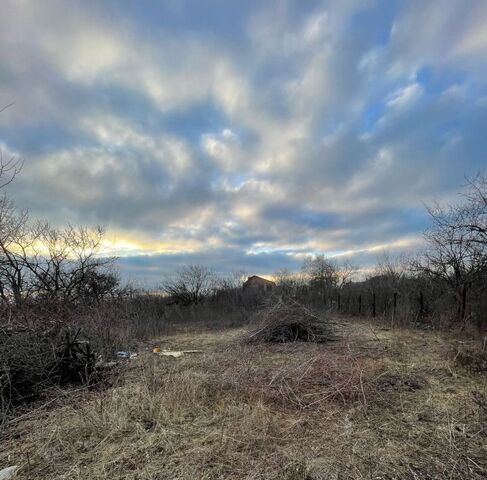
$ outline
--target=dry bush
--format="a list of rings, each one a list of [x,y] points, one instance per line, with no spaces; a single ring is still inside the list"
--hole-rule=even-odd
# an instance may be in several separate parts
[[[82,340],[80,336],[80,331],[71,331],[68,327],[51,328],[46,330],[22,328],[4,329],[0,330],[0,425],[17,405],[38,399],[47,389],[58,386],[76,383],[88,383],[94,379],[95,355],[90,349],[89,344]]]
[[[197,331],[226,328],[246,322],[248,312],[235,308],[218,307],[203,304],[187,307],[173,306],[168,308],[163,297],[147,295],[136,295],[126,298],[117,298],[87,305],[40,301],[25,307],[8,327],[0,330],[0,413],[4,416],[17,405],[36,399],[48,389],[66,382],[66,374],[60,375],[59,364],[67,336],[79,331],[79,338],[87,342],[94,358],[109,361],[115,359],[117,351],[135,351],[140,342],[148,339],[165,337],[178,331]],[[95,376],[91,366],[78,365],[74,362],[68,375],[71,381],[79,382]]]
[[[157,308],[149,301],[139,304],[126,301],[111,301],[87,306],[40,301],[35,304],[22,310],[13,323],[0,327],[0,412],[3,418],[8,414],[12,414],[17,406],[36,400],[48,390],[61,385],[76,383],[91,383],[100,373],[95,371],[95,364],[98,359],[107,360],[113,359],[119,350],[128,350],[134,347],[137,341],[161,332],[162,328],[155,328],[157,313]],[[145,319],[148,325],[143,325]]]
[[[282,343],[299,341],[320,343],[329,341],[335,338],[333,327],[333,323],[329,320],[315,314],[307,307],[293,299],[288,299],[278,298],[277,300],[272,299],[259,311],[255,315],[253,320],[259,327],[246,333],[243,337],[244,342],[249,343]]]
[[[475,349],[471,348],[469,349],[459,350],[455,357],[455,364],[460,367],[462,367],[472,373],[487,374],[487,351],[479,348]]]

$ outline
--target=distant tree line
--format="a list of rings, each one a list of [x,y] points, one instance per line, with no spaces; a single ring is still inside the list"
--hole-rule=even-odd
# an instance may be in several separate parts
[[[455,323],[463,327],[472,322],[482,329],[486,327],[487,245],[487,175],[481,173],[468,181],[457,202],[446,206],[437,205],[427,208],[431,224],[424,233],[424,247],[419,253],[398,259],[384,253],[380,256],[374,269],[364,279],[363,270],[359,279],[359,269],[346,260],[317,255],[305,258],[299,273],[280,268],[273,274],[276,285],[274,294],[292,296],[317,307],[353,315],[368,315],[387,318],[393,323]],[[125,296],[133,290],[122,288],[114,269],[115,259],[102,255],[104,231],[101,227],[91,228],[75,225],[60,228],[45,222],[31,219],[28,213],[17,208],[13,201],[4,194],[0,199],[0,303],[6,312],[18,312],[32,304],[67,305],[87,305]],[[210,302],[215,305],[252,307],[258,305],[258,300],[246,298],[241,289],[246,275],[240,271],[224,277],[219,276],[210,268],[200,265],[188,265],[163,280],[161,290],[166,305],[192,306]],[[0,189],[12,181],[22,168],[22,161],[0,157]]]
[[[392,324],[407,323],[447,325],[457,324],[463,328],[471,322],[481,329],[487,328],[487,302],[486,298],[487,278],[487,178],[484,172],[469,180],[457,203],[445,206],[435,205],[427,209],[431,225],[424,231],[424,247],[418,252],[397,258],[385,252],[379,255],[375,267],[366,275],[348,261],[319,255],[306,257],[299,273],[284,269],[277,270],[273,276],[276,283],[274,294],[292,296],[317,307],[351,315],[382,317],[388,319]],[[198,304],[206,300],[215,303],[229,302],[245,306],[249,301],[242,293],[241,287],[246,275],[239,272],[227,278],[220,278],[209,268],[199,265],[191,265],[184,268],[164,281],[162,289],[176,303],[183,305]]]

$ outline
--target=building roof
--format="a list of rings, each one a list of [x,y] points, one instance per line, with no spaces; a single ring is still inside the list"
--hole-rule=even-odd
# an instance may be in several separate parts
[[[252,283],[264,284],[269,285],[275,286],[275,282],[271,281],[259,276],[255,275],[248,277],[247,281],[244,284],[244,286],[248,285]]]

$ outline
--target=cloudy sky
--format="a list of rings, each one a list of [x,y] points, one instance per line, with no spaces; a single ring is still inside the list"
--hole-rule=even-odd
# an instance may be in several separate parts
[[[358,263],[368,263],[381,248],[396,252],[417,246],[427,221],[423,203],[454,198],[466,175],[472,175],[487,164],[487,0],[333,0],[319,1],[183,0],[135,1],[0,0],[0,106],[15,103],[0,115],[0,148],[4,154],[25,158],[24,171],[8,189],[18,204],[35,215],[60,225],[67,223],[102,224],[108,228],[106,250],[121,256],[120,267],[126,276],[150,283],[184,263],[205,263],[220,271],[238,269],[264,274],[281,267],[298,268],[305,254],[350,255]]]

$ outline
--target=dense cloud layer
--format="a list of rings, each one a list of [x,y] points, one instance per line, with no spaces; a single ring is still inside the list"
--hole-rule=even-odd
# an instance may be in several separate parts
[[[220,271],[240,268],[264,274],[282,266],[296,268],[306,253],[349,254],[365,262],[380,248],[400,250],[416,244],[426,221],[423,202],[451,199],[465,178],[485,166],[487,109],[487,3],[483,0],[416,1],[354,0],[252,2],[202,1],[122,2],[5,0],[1,4],[0,55],[0,105],[16,102],[0,115],[0,147],[5,154],[25,157],[25,169],[9,191],[21,206],[55,223],[76,222],[107,225],[111,237],[106,250],[124,256],[121,269],[130,277],[156,282],[159,275],[187,262],[211,263]]]

